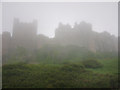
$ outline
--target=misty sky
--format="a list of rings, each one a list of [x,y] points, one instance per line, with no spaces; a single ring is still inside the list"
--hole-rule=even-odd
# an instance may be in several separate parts
[[[2,11],[3,9],[2,17],[3,31],[8,31],[12,32],[13,20],[16,17],[20,19],[20,21],[25,22],[31,22],[35,19],[38,20],[38,33],[40,33],[50,37],[54,37],[54,32],[57,27],[58,27],[58,23],[61,22],[64,24],[65,24],[69,23],[72,27],[76,21],[78,24],[79,22],[84,21],[91,23],[93,26],[93,30],[100,32],[105,31],[107,31],[114,35],[118,36],[118,3],[116,2],[102,2],[104,3],[96,2],[84,2],[86,3],[80,2],[58,2],[59,3],[51,2],[38,2],[34,3],[26,2],[28,3],[23,2],[19,3],[12,2],[10,3],[3,3]]]

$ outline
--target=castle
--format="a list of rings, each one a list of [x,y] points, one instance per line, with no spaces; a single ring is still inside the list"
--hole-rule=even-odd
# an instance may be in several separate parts
[[[33,50],[40,48],[46,44],[57,44],[65,46],[68,45],[74,45],[87,48],[88,49],[93,52],[97,52],[98,51],[102,52],[106,51],[107,52],[117,51],[118,49],[118,41],[117,37],[113,36],[106,32],[98,33],[94,31],[92,31],[92,25],[90,23],[82,22],[78,24],[76,23],[73,28],[68,24],[64,25],[65,24],[60,23],[58,27],[55,31],[55,37],[52,39],[48,39],[50,38],[43,36],[45,35],[37,35],[37,22],[35,19],[33,22],[29,23],[24,23],[19,21],[19,19],[14,19],[13,28],[13,32],[11,37],[11,34],[8,32],[3,32],[2,37],[3,41],[2,46],[3,44],[2,50],[3,48],[3,55],[10,52],[18,47],[24,47],[24,48],[32,51]]]
[[[82,47],[85,47],[89,49],[90,51],[95,52],[99,51],[102,52],[107,51],[105,52],[110,52],[117,51],[118,49],[118,41],[117,37],[116,37],[112,35],[111,35],[107,32],[98,33],[94,31],[92,31],[92,25],[89,23],[87,23],[83,21],[84,22],[82,22],[78,24],[76,23],[72,29],[71,26],[69,24],[65,25],[64,25],[60,23],[57,29],[56,30],[55,35],[55,39],[57,43],[64,45],[74,45]]]

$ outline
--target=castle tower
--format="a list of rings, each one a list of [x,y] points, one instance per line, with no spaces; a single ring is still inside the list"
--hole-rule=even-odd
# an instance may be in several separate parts
[[[11,47],[11,36],[10,32],[3,32],[2,37],[2,55],[4,55],[8,54],[9,51]]]
[[[37,22],[35,19],[33,22],[29,23],[20,22],[18,18],[17,20],[15,17],[13,25],[13,35],[12,33],[13,44],[14,48],[19,47],[23,47],[27,49],[31,49],[29,50],[36,48],[36,44],[37,30]]]

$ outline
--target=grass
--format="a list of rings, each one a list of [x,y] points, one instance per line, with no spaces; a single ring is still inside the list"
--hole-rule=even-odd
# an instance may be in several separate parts
[[[98,61],[104,66],[102,68],[90,69],[88,70],[91,70],[97,73],[106,74],[118,74],[118,59],[102,59]]]

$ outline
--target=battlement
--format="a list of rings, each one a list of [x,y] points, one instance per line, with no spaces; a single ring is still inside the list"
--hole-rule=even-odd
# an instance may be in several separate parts
[[[28,23],[24,22],[20,22],[19,19],[15,18],[14,20],[13,29],[13,37],[16,36],[18,36],[22,34],[32,35],[32,36],[37,34],[37,21],[35,20],[32,22]]]

